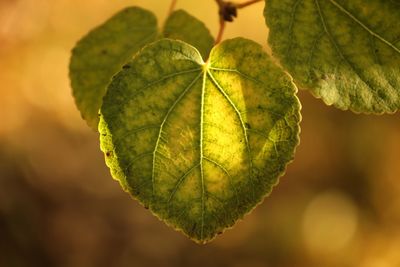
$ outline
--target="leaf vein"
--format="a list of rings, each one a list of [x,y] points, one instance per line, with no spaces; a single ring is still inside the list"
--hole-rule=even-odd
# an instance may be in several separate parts
[[[167,204],[170,204],[174,196],[178,190],[180,185],[182,184],[185,179],[195,168],[199,167],[200,163],[197,163],[182,175],[174,186],[174,187],[168,199]]]
[[[353,63],[346,58],[337,42],[336,42],[328,28],[327,24],[326,24],[324,16],[320,7],[319,0],[315,0],[316,7],[324,30],[329,40],[334,47],[337,53],[342,60],[347,63],[347,64],[359,78],[361,82],[362,82],[371,90],[369,90],[372,94],[376,96],[376,101],[382,100],[375,90],[375,88],[367,81],[365,79]]]
[[[118,147],[120,142],[124,140],[123,139],[127,138],[127,137],[142,131],[155,128],[159,128],[161,126],[157,125],[153,125],[149,124],[132,130],[127,132],[126,134],[122,136],[115,139],[113,143],[114,143],[114,147],[116,148]]]
[[[308,73],[309,77],[307,78],[310,79],[311,77],[311,71],[313,68],[313,61],[315,53],[317,47],[319,42],[325,33],[324,30],[322,30],[313,41],[312,46],[310,52],[309,59],[308,57],[307,65],[309,66]]]
[[[200,119],[200,145],[199,143],[200,149],[200,168],[201,186],[202,190],[201,201],[201,239],[203,239],[204,231],[204,222],[205,202],[205,193],[204,174],[202,161],[203,159],[203,134],[204,114],[204,103],[205,89],[206,77],[206,73],[204,70],[203,75],[203,79],[201,96]]]
[[[296,14],[297,9],[299,5],[302,0],[298,0],[294,3],[290,18],[288,33],[288,39],[289,41],[288,46],[286,52],[286,53],[288,56],[292,47],[293,41],[292,43],[293,30],[294,22]]]
[[[128,165],[125,169],[124,172],[127,177],[129,174],[128,172],[130,167],[136,162],[140,159],[144,157],[149,156],[153,154],[153,152],[148,152],[140,154],[133,159]]]
[[[229,173],[226,168],[216,161],[210,158],[203,156],[203,158],[211,163],[212,163],[219,168],[227,175],[229,183],[231,184],[231,186],[234,190],[236,200],[238,207],[239,205],[238,191],[237,188],[233,182],[233,178]]]
[[[247,134],[246,129],[245,123],[239,110],[230,98],[226,93],[218,82],[209,70],[208,69],[208,74],[220,93],[221,93],[228,102],[232,107],[237,115],[240,122],[243,133],[244,138],[245,140],[246,148],[249,158],[249,174],[250,178],[254,178],[252,176],[253,165],[251,152]],[[254,186],[254,184],[252,187],[253,197],[255,197]],[[251,183],[252,183],[252,179],[249,179]]]
[[[157,138],[155,147],[153,153],[152,175],[152,195],[154,198],[155,182],[155,166],[156,154],[161,137],[162,131],[163,131],[163,127],[169,116],[172,112],[176,106],[186,94],[189,90],[197,81],[201,76],[201,72],[183,91],[170,108],[167,112],[160,126],[159,133]]]
[[[264,83],[242,72],[236,69],[223,68],[209,67],[209,69],[217,71],[221,71],[232,72],[236,73],[244,77],[245,78],[250,80],[256,83],[263,84],[265,84]]]
[[[372,30],[363,23],[347,10],[342,6],[334,0],[329,0],[332,4],[349,17],[355,22],[358,24],[370,34],[393,49],[395,51],[400,54],[400,49],[398,48],[393,44]]]
[[[183,71],[173,73],[166,75],[159,79],[153,82],[152,82],[141,88],[139,88],[135,90],[137,93],[129,96],[129,97],[126,98],[127,100],[135,98],[138,95],[142,93],[142,91],[153,86],[171,78],[173,78],[179,75],[191,73],[202,70],[199,68],[193,68],[195,69],[191,69]]]

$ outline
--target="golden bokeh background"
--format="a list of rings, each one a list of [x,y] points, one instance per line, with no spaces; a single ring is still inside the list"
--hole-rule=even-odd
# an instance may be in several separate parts
[[[254,212],[208,245],[198,245],[166,226],[128,196],[110,176],[99,148],[97,135],[86,126],[75,107],[68,78],[68,66],[71,48],[80,37],[123,7],[130,5],[138,5],[155,11],[161,23],[165,18],[170,2],[165,0],[117,1],[95,0],[0,0],[0,109],[2,117],[0,127],[0,267],[36,266],[88,267],[95,266],[176,266],[293,267],[328,266],[393,267],[400,266],[400,114],[377,116],[357,115],[328,107],[305,91],[298,92],[303,105],[302,140],[293,163],[289,165],[287,172],[273,192]],[[267,51],[266,40],[267,31],[262,14],[263,2],[239,11],[239,19],[228,25],[224,38],[243,36],[261,43]],[[179,0],[177,8],[183,8],[206,23],[215,36],[218,30],[218,15],[214,1]]]

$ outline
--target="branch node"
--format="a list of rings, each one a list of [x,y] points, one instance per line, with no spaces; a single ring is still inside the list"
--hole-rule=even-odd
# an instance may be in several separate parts
[[[219,15],[222,20],[229,22],[233,22],[234,18],[238,17],[237,16],[237,6],[235,3],[222,1],[222,5],[219,5]]]

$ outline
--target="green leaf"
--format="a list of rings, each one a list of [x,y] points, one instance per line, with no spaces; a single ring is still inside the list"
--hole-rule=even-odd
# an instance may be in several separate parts
[[[323,99],[326,104],[335,106],[344,110],[349,109],[355,112],[372,113],[392,113],[400,108],[400,10],[398,1],[371,0],[367,1],[355,0],[351,1],[341,0],[266,0],[265,15],[267,25],[270,29],[269,40],[273,53],[281,60],[281,64],[292,74],[295,80],[300,86],[311,90],[316,97]]]
[[[122,66],[127,62],[144,46],[162,37],[157,28],[157,20],[153,13],[137,7],[130,7],[121,11],[85,36],[78,42],[72,52],[70,67],[70,78],[77,107],[81,112],[81,114],[91,128],[97,129],[98,123],[98,111],[102,103],[102,99],[106,91],[107,86],[110,82],[113,75],[120,71]],[[176,39],[180,39],[198,47],[203,56],[207,56],[212,47],[214,41],[208,30],[204,24],[192,16],[183,11],[179,10],[172,13],[166,23],[163,35]]]
[[[98,111],[101,105],[107,87],[113,75],[121,69],[122,65],[129,61],[136,52],[145,45],[155,40],[158,34],[156,18],[152,13],[143,9],[135,7],[131,7],[123,10],[118,13],[101,25],[93,30],[79,41],[73,50],[70,65],[70,78],[77,107],[81,112],[82,117],[86,120],[89,126],[96,130],[98,122]]]
[[[183,10],[178,10],[170,15],[164,26],[163,32],[163,36],[167,38],[173,39],[180,40],[192,45],[198,49],[203,58],[207,58],[212,48],[214,43],[214,39],[207,28],[204,23],[198,20]]]
[[[270,191],[284,171],[286,166],[293,158],[295,148],[299,141],[300,104],[295,94],[297,90],[289,77],[275,65],[259,45],[249,40],[238,38],[228,40],[212,49],[208,63],[204,63],[200,54],[194,47],[180,41],[164,39],[148,45],[115,76],[109,87],[102,106],[99,126],[101,147],[113,177],[120,182],[123,188],[161,219],[197,242],[206,243],[253,209]]]

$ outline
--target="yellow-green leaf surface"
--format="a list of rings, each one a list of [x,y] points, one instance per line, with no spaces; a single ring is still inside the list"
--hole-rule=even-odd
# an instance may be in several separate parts
[[[164,26],[163,32],[163,36],[170,39],[175,39],[183,41],[192,45],[199,51],[203,58],[207,58],[212,48],[214,43],[214,39],[207,28],[204,23],[194,18],[183,10],[177,10],[170,15],[166,22]]]
[[[119,71],[123,64],[130,60],[135,53],[146,44],[155,41],[158,33],[156,18],[152,13],[143,9],[135,7],[130,7],[121,11],[108,20],[103,24],[92,31],[78,42],[72,52],[70,67],[70,78],[74,96],[78,107],[81,112],[82,117],[86,120],[89,126],[96,129],[98,121],[98,111],[101,105],[107,87],[113,75]]]
[[[122,65],[129,61],[139,49],[161,37],[157,25],[157,20],[153,13],[137,7],[130,7],[121,11],[101,25],[82,38],[73,49],[70,66],[70,74],[71,84],[78,108],[82,116],[93,129],[97,129],[98,119],[98,111],[102,103],[102,99],[111,80],[112,76],[121,70]],[[175,39],[181,39],[197,47],[206,55],[210,51],[214,41],[205,25],[192,16],[183,11],[174,11],[165,25],[165,34]]]
[[[275,55],[280,59],[283,66],[288,69],[298,85],[311,90],[315,96],[323,99],[326,104],[335,106],[341,109],[365,113],[391,113],[399,109],[400,105],[400,2],[395,0],[301,0],[266,0],[265,15],[267,24],[270,29],[269,42]]]
[[[193,47],[180,41],[163,39],[147,46],[115,76],[109,87],[102,106],[99,126],[101,147],[113,177],[121,182],[122,187],[167,224],[181,231],[195,241],[203,243],[209,241],[254,208],[270,191],[284,171],[287,163],[292,160],[298,141],[300,114],[300,105],[295,94],[297,90],[290,78],[274,64],[259,45],[249,40],[239,38],[226,41],[212,49],[208,63],[204,63],[200,53]]]

